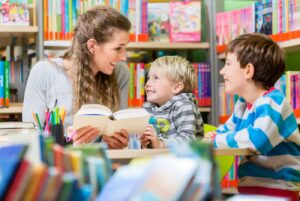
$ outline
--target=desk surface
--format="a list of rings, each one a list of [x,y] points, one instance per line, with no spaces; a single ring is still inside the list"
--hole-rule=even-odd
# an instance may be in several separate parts
[[[169,153],[169,150],[167,149],[144,149],[134,150],[124,149],[122,150],[107,150],[108,158],[112,159],[113,160],[125,160],[142,157],[153,156],[161,154],[165,154]],[[217,156],[236,155],[253,155],[254,153],[248,149],[236,149],[230,148],[232,149],[227,148],[225,149],[214,149],[214,154]]]

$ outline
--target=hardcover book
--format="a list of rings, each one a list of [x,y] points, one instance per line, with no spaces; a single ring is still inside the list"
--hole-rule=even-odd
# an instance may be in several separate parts
[[[170,2],[170,26],[171,24],[170,33],[170,41],[173,42],[199,42],[201,39],[201,2],[197,1],[190,1],[186,2],[182,1],[180,2]]]
[[[163,2],[159,3],[155,2],[149,2],[148,5],[148,31],[151,42],[152,41],[169,42],[170,23],[169,18],[169,3],[167,2]]]
[[[0,17],[0,25],[4,26],[6,25],[10,25],[8,26],[14,25],[29,26],[29,16],[28,1],[26,0],[9,0],[5,1],[1,1],[0,4],[0,8],[1,12]]]
[[[127,109],[120,110],[114,113],[108,108],[106,106],[94,104],[88,104],[82,106],[75,115],[73,122],[75,131],[76,130],[85,126],[91,126],[99,128],[101,135],[105,134],[106,135],[111,135],[115,132],[125,129],[132,134],[142,134],[145,130],[150,118],[150,114],[143,108]]]

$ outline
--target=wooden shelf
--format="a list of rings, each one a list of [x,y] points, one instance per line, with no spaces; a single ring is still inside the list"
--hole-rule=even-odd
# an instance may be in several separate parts
[[[10,107],[6,108],[0,108],[0,114],[22,114],[23,107],[23,103],[10,103]]]
[[[206,43],[177,43],[159,42],[130,42],[127,47],[127,50],[144,50],[171,49],[208,49],[210,44]],[[46,41],[44,42],[44,46],[50,48],[67,48],[71,45],[71,41],[67,41],[63,40],[59,41],[60,40],[55,40],[51,41]]]
[[[178,43],[160,42],[130,42],[127,47],[128,50],[153,49],[207,49],[209,48],[209,44],[207,43]]]
[[[279,46],[285,50],[285,53],[299,53],[300,51],[300,38],[296,38],[298,39],[293,39],[281,42],[278,42]],[[218,58],[221,59],[225,59],[225,53],[220,53],[219,55],[218,53]]]
[[[300,38],[296,38],[298,39],[287,40],[289,41],[280,42],[278,43],[280,47],[284,49],[286,53],[293,53],[300,52]]]
[[[2,37],[15,36],[30,35],[37,34],[38,30],[38,27],[36,26],[0,26],[0,36]]]
[[[13,33],[17,32],[22,33],[37,33],[38,29],[38,27],[36,26],[0,26],[0,33]]]

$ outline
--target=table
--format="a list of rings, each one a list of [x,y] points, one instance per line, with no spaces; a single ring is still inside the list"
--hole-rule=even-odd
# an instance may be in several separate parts
[[[110,158],[114,164],[128,164],[131,159],[145,157],[152,157],[157,155],[166,154],[170,153],[168,149],[136,149],[138,150],[130,149],[119,149],[117,150],[107,150],[108,159],[109,158]],[[214,155],[217,156],[224,156],[233,155],[237,156],[248,155],[254,155],[255,153],[248,149],[227,148],[217,148],[219,149],[214,149]]]

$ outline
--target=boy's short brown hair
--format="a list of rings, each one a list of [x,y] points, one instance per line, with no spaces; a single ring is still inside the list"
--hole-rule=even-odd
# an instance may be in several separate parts
[[[245,66],[250,63],[254,66],[254,74],[252,79],[260,83],[267,89],[274,86],[275,83],[280,77],[284,72],[285,68],[285,54],[283,50],[272,39],[267,36],[263,34],[252,33],[242,35],[231,41],[228,45],[227,49],[226,54],[231,53],[235,53],[240,64],[241,68],[247,67]]]
[[[182,57],[178,56],[165,56],[157,58],[153,63],[152,61],[151,68],[155,68],[159,70],[171,81],[175,83],[178,82],[182,82],[184,86],[183,90],[181,92],[187,93],[191,92],[195,89],[196,85],[196,76],[194,68],[192,64],[186,59]]]

